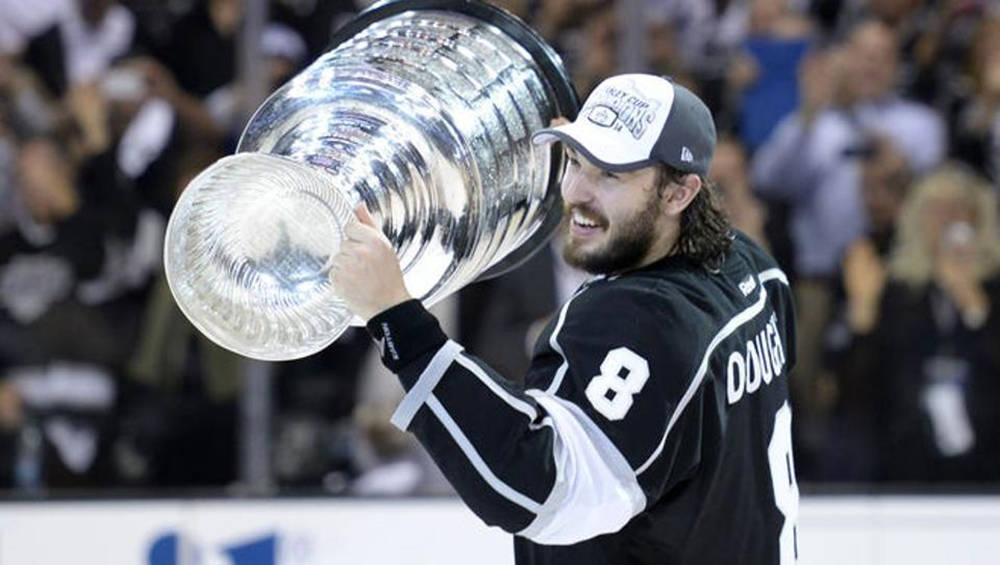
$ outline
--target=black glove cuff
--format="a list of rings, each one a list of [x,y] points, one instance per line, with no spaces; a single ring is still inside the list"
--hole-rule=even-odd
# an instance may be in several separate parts
[[[419,300],[412,299],[390,308],[371,318],[367,324],[367,330],[379,348],[383,364],[395,373],[428,351],[440,348],[448,339],[436,318],[426,310]]]

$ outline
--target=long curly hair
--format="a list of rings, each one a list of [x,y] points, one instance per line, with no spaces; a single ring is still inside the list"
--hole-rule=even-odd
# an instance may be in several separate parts
[[[717,270],[721,267],[726,255],[732,244],[732,236],[731,227],[728,219],[721,209],[719,203],[718,187],[702,175],[698,175],[702,185],[698,193],[681,215],[679,235],[671,250],[671,254],[684,257],[712,271]],[[674,169],[666,165],[660,165],[657,191],[661,198],[667,186],[672,182],[682,184],[687,173]]]

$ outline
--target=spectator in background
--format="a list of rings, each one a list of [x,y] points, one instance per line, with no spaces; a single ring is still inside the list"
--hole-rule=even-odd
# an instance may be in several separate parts
[[[944,157],[946,140],[944,126],[941,117],[929,107],[901,98],[897,89],[897,73],[899,58],[898,42],[891,29],[876,21],[864,21],[852,30],[847,47],[845,62],[846,77],[845,90],[851,119],[856,120],[862,129],[875,131],[888,136],[903,151],[915,172],[922,174],[939,164]]]
[[[564,33],[576,26],[579,22],[577,13],[584,3],[577,0],[553,0],[538,3],[529,18],[534,28],[548,41],[559,48],[563,48]],[[500,2],[501,7],[509,8],[508,4],[518,4],[518,2]]]
[[[868,226],[865,234],[852,243],[845,255],[842,270],[842,293],[837,293],[836,317],[826,336],[829,364],[835,380],[830,382],[833,405],[829,433],[823,449],[823,463],[816,478],[822,480],[871,481],[877,479],[879,458],[876,432],[879,422],[881,381],[870,377],[871,368],[854,366],[858,362],[869,363],[873,360],[850,355],[852,324],[870,325],[873,321],[860,319],[877,313],[877,308],[868,302],[877,298],[869,289],[884,286],[887,270],[886,264],[896,235],[899,215],[912,181],[909,167],[902,153],[886,137],[875,137],[869,147],[860,154],[862,165],[862,192]]]
[[[846,247],[863,233],[865,222],[861,193],[861,172],[857,158],[875,135],[885,136],[898,146],[915,172],[920,173],[936,165],[944,155],[945,134],[942,120],[932,109],[900,98],[895,89],[897,49],[891,30],[879,22],[867,20],[854,27],[845,45],[811,55],[804,62],[801,72],[799,111],[785,118],[755,155],[752,168],[754,185],[765,197],[787,201],[791,207],[791,235],[795,256],[799,359],[792,389],[804,411],[799,420],[803,475],[810,476],[811,456],[825,441],[824,369],[820,355],[824,334],[831,318],[833,299],[830,291]]]
[[[213,379],[200,393],[211,399],[229,396],[229,420],[224,405],[209,405],[216,418],[206,426],[190,403],[171,412],[145,402],[135,390],[144,377],[170,391],[177,373],[199,384],[203,372],[217,375],[226,361],[187,355],[186,344],[172,349],[174,342],[156,337],[172,333],[168,318],[149,315],[145,329],[140,331],[151,273],[159,269],[164,221],[174,202],[179,175],[196,173],[218,155],[218,134],[201,101],[182,90],[167,69],[150,57],[110,63],[123,50],[90,49],[85,42],[77,46],[84,54],[58,52],[49,60],[72,66],[73,57],[83,57],[95,73],[85,82],[70,82],[61,101],[33,95],[31,72],[13,62],[19,72],[0,79],[0,102],[12,135],[13,153],[21,164],[17,181],[28,210],[38,201],[59,212],[67,194],[76,198],[75,211],[46,222],[21,213],[17,232],[5,234],[2,266],[3,296],[8,313],[23,315],[39,293],[54,292],[37,320],[14,319],[4,324],[5,346],[16,353],[3,358],[3,368],[25,400],[25,413],[44,428],[46,449],[61,457],[46,453],[45,479],[51,486],[103,482],[124,477],[127,482],[185,480],[195,484],[224,484],[235,478],[235,396],[237,371]],[[162,419],[148,427],[176,429],[175,458],[154,458],[155,470],[141,470],[144,463],[126,441],[110,446],[111,409],[124,397],[127,417],[148,408],[151,416],[167,414],[187,426],[170,427],[170,419]],[[226,438],[205,451],[211,455],[233,453],[223,478],[207,463],[193,473],[180,469],[195,448],[228,431]],[[60,410],[73,409],[73,398],[65,398],[64,388],[93,391],[89,399],[102,398],[91,423],[67,420]],[[85,273],[76,268],[70,281],[26,269],[28,251],[52,264],[57,259],[88,265]],[[18,250],[18,237],[56,233],[51,244],[34,242],[36,250]],[[94,9],[107,21],[120,6],[101,1],[80,4]],[[103,24],[82,38],[104,46],[104,32],[120,28]],[[91,427],[84,434],[67,434],[65,423]],[[150,304],[165,300],[172,306],[168,293],[154,292]],[[59,246],[86,247],[86,254],[78,249],[60,255]],[[34,140],[41,132],[61,141],[53,146],[46,139]],[[54,229],[38,229],[36,224],[53,223]],[[137,342],[143,348],[130,365]],[[184,444],[193,437],[207,441]]]
[[[133,13],[116,0],[77,0],[72,2],[61,25],[61,35],[63,43],[67,77],[70,85],[93,82],[109,69],[114,60],[126,53],[133,44],[136,30],[136,22]]]
[[[150,267],[158,262],[158,229],[137,229],[137,199],[105,164],[117,140],[110,127],[109,105],[98,82],[113,58],[128,48],[133,29],[130,12],[110,1],[50,3],[41,2],[32,9],[15,1],[4,5],[8,23],[19,24],[26,13],[37,18],[34,24],[16,28],[25,34],[5,45],[0,82],[0,134],[7,149],[1,167],[8,224],[0,234],[0,374],[8,394],[18,396],[22,405],[19,438],[35,438],[18,444],[16,483],[23,488],[110,484],[114,477],[109,454],[119,382],[135,331],[132,305],[141,298]],[[32,445],[27,464],[22,450]],[[153,248],[152,257],[141,252]]]
[[[193,8],[179,19],[172,28],[170,38],[157,55],[176,80],[180,88],[202,100],[216,89],[232,82],[236,77],[236,46],[237,36],[244,12],[244,4],[238,0],[203,0],[195,3]]]
[[[25,485],[24,475],[32,469],[21,466],[23,472],[19,473],[17,462],[23,450],[22,446],[25,442],[21,441],[24,429],[24,416],[21,396],[17,389],[16,385],[6,378],[0,381],[0,489],[11,489]],[[23,453],[23,463],[29,463],[27,457],[30,453]]]
[[[706,103],[715,116],[727,103],[725,84],[727,70],[734,55],[745,38],[748,28],[749,1],[735,0],[719,2],[708,2],[701,0],[674,0],[669,2],[649,2],[651,19],[661,19],[670,23],[673,27],[684,67],[692,74],[704,94]]]
[[[267,93],[273,92],[293,76],[303,63],[307,54],[305,42],[299,34],[287,26],[275,23],[269,23],[264,28],[261,39],[260,53],[264,60],[263,66]],[[246,121],[245,112],[245,96],[240,83],[233,81],[217,88],[207,95],[204,103],[217,128],[230,143],[226,144],[235,147]]]
[[[665,19],[659,18],[655,15],[649,20],[646,46],[647,54],[647,71],[653,74],[672,77],[677,81],[691,88],[695,88],[694,79],[690,75],[682,59],[681,52],[676,40],[676,34],[671,23]]]
[[[908,51],[904,51],[904,58],[910,62],[909,67],[904,68],[906,91],[913,98],[944,111],[950,111],[957,101],[969,95],[970,86],[968,62],[970,49],[975,41],[982,22],[988,19],[991,0],[951,0],[953,1],[926,2],[905,19],[907,31],[902,32],[910,38]]]
[[[0,52],[0,137],[8,141],[12,150],[19,139],[27,138],[54,133],[60,125],[60,112],[52,95],[34,72],[22,62],[20,54],[16,51]],[[6,160],[7,165],[2,169],[9,174],[13,169]],[[13,208],[8,204],[4,212],[10,212]],[[5,196],[11,195],[12,191],[6,191]]]
[[[0,45],[0,49],[21,54],[25,63],[32,67],[53,96],[61,97],[71,85],[95,81],[110,65],[113,60],[128,51],[134,39],[136,24],[133,14],[115,0],[9,0],[0,5]]]
[[[306,62],[310,62],[328,50],[333,33],[353,17],[360,7],[370,4],[368,0],[326,0],[322,1],[280,0],[272,0],[269,7],[269,16],[272,22],[288,26],[301,36],[306,45]],[[512,0],[506,3],[520,15],[521,6],[528,4],[527,0]]]
[[[846,21],[848,30],[855,28],[859,23],[870,19],[884,25],[895,37],[897,48],[896,80],[899,90],[908,96],[929,104],[931,100],[919,98],[913,88],[922,71],[927,71],[921,67],[922,58],[917,56],[917,49],[922,39],[932,34],[934,29],[945,22],[936,16],[947,11],[943,4],[955,4],[948,0],[944,2],[928,2],[924,0],[866,0],[846,9],[847,15]]]
[[[139,344],[130,364],[130,405],[123,420],[123,433],[118,446],[127,482],[163,486],[226,485],[236,480],[237,401],[244,364],[237,356],[220,348],[196,331],[177,308],[161,275],[145,307]],[[168,213],[176,196],[189,180],[235,144],[243,116],[243,101],[236,75],[236,43],[243,12],[243,3],[224,0],[200,2],[176,21],[162,45],[151,45],[148,56],[122,61],[121,69],[141,77],[142,99],[168,106],[176,122],[169,146],[176,149],[173,167],[162,173],[159,184],[169,185],[170,199],[163,209]],[[352,473],[349,450],[354,439],[342,423],[353,409],[359,360],[364,352],[346,336],[333,347],[312,359],[278,365],[274,467],[283,485],[319,485],[327,474]],[[261,44],[269,89],[274,89],[293,75],[307,57],[307,43],[287,24],[267,23]],[[314,9],[313,21],[305,21],[309,8],[282,5],[275,11],[281,19],[319,34],[308,37],[325,45],[334,22],[323,14],[338,13],[344,3],[328,3]],[[195,469],[188,464],[193,453],[203,462]],[[328,487],[336,491],[344,487],[332,483]]]
[[[896,56],[890,31],[877,22],[868,21],[856,27],[847,46],[814,53],[804,61],[800,76],[801,99],[798,112],[785,118],[754,157],[753,168],[754,184],[765,195],[790,201],[794,207],[791,227],[796,250],[795,268],[799,274],[808,277],[828,277],[836,271],[843,249],[860,234],[864,224],[860,196],[860,173],[855,156],[873,134],[885,135],[900,147],[914,170],[919,173],[937,164],[944,154],[944,131],[941,119],[929,108],[900,99],[892,90]]]
[[[112,478],[107,462],[118,370],[128,349],[128,334],[118,335],[116,324],[99,305],[89,304],[81,298],[81,288],[100,274],[105,260],[103,213],[90,191],[77,190],[79,168],[64,144],[42,138],[25,141],[20,147],[16,163],[17,228],[0,239],[0,378],[11,381],[28,414],[22,424],[36,426],[36,433],[44,433],[44,445],[35,455],[46,459],[38,474],[19,487],[32,488],[40,482],[57,487],[109,484]]]
[[[797,72],[801,61],[814,39],[814,27],[810,20],[790,10],[787,0],[754,0],[750,2],[749,31],[740,51],[735,54],[727,72],[727,85],[736,101],[737,125],[741,137],[751,154],[764,142],[781,119],[795,110],[798,100]]]
[[[374,466],[375,452],[368,449],[363,432],[378,426],[381,431],[386,427],[383,421],[375,421],[376,415],[368,414],[363,418],[354,419],[359,397],[358,391],[360,376],[372,343],[363,332],[351,327],[326,349],[307,358],[275,365],[274,420],[275,424],[272,457],[275,478],[280,486],[315,488],[319,486],[332,493],[343,493],[360,473]]]
[[[579,43],[569,48],[575,55],[576,63],[571,67],[573,71],[571,75],[577,92],[581,97],[585,97],[601,79],[614,71],[619,64],[620,22],[616,4],[609,2],[594,7],[583,21],[580,32],[577,37]]]
[[[166,105],[171,115],[171,121],[176,120],[179,133],[183,136],[185,143],[198,146],[196,151],[202,148],[212,148],[221,157],[224,132],[220,129],[202,100],[180,86],[169,69],[154,58],[146,56],[131,57],[121,62],[120,69],[124,74],[138,76],[141,82],[139,98],[147,102],[153,102],[153,107]],[[129,77],[128,82],[135,80]]]
[[[900,217],[897,242],[883,272],[871,260],[851,278],[849,321],[854,338],[851,351],[854,382],[871,382],[878,411],[878,439],[873,454],[881,457],[880,478],[896,481],[993,481],[1000,472],[1000,447],[996,406],[1000,398],[1000,321],[995,302],[1000,293],[1000,237],[998,233],[996,196],[985,182],[965,168],[953,164],[942,167],[918,182],[906,199]]]
[[[719,189],[720,203],[732,226],[745,234],[766,249],[770,248],[765,231],[765,224],[767,220],[767,211],[764,205],[753,193],[750,186],[750,176],[745,149],[737,139],[723,136],[718,142],[708,178],[713,181]]]
[[[791,395],[801,410],[795,423],[796,458],[803,477],[810,478],[815,474],[815,459],[824,442],[825,416],[820,405],[820,348],[824,331],[830,317],[832,300],[830,288],[842,250],[862,232],[864,221],[860,213],[859,170],[849,151],[857,142],[858,134],[834,102],[840,97],[843,53],[835,49],[812,52],[803,62],[800,72],[800,105],[797,112],[786,117],[754,156],[751,167],[751,182],[760,195],[771,201],[787,204],[795,283],[798,342],[797,366],[790,379]]]
[[[15,227],[17,206],[15,198],[15,165],[20,139],[53,133],[58,123],[55,106],[35,75],[22,66],[17,55],[10,53],[0,53],[0,234],[5,234]]]
[[[982,22],[972,49],[969,54],[969,64],[973,86],[972,95],[958,107],[952,128],[951,151],[953,157],[966,163],[1000,187],[1000,19],[990,19]]]
[[[237,476],[237,403],[243,365],[238,356],[216,345],[195,329],[179,310],[172,298],[163,273],[159,272],[143,309],[136,316],[141,323],[127,366],[126,405],[122,411],[121,433],[115,446],[115,452],[121,471],[121,479],[127,484],[161,487],[227,485],[235,481]],[[176,173],[169,181],[176,197],[198,172],[210,165],[217,155],[213,149],[203,148],[199,151],[189,150],[180,155]],[[193,458],[198,465],[190,465]]]
[[[162,486],[226,485],[236,480],[237,401],[244,364],[237,356],[220,348],[196,331],[176,307],[162,276],[156,282],[143,313],[139,344],[129,365],[129,407],[124,414],[122,432],[117,448],[124,478],[129,483]],[[168,109],[174,124],[167,143],[172,161],[153,168],[156,180],[144,175],[136,181],[147,189],[152,185],[168,187],[166,200],[157,206],[168,214],[180,189],[236,142],[243,116],[243,100],[236,78],[236,43],[243,12],[242,2],[215,0],[198,3],[171,25],[164,41],[145,46],[150,54],[123,61],[119,67],[128,83],[140,78],[138,103]],[[319,421],[315,416],[321,405],[325,415],[351,413],[358,357],[342,343],[314,359],[277,366],[279,384],[276,423],[275,468],[283,484],[318,485],[326,472],[343,463],[343,436],[336,422]],[[265,27],[261,48],[266,57],[265,68],[270,89],[276,88],[297,70],[308,54],[304,39],[286,25],[270,23]],[[334,22],[323,14],[338,13],[343,2],[330,2],[311,9],[298,6],[277,5],[276,16],[316,33],[309,38],[325,47]],[[202,462],[196,469],[188,464],[193,455]],[[285,415],[288,399],[298,404]],[[302,457],[303,447],[312,450],[311,457]],[[315,384],[325,377],[327,386]]]
[[[237,36],[243,16],[243,3],[238,0],[200,0],[171,26],[168,36],[162,44],[137,46],[135,56],[122,63],[125,68],[140,75],[145,83],[144,87],[148,94],[169,104],[181,126],[186,143],[212,149],[221,157],[225,133],[213,117],[204,100],[214,91],[231,83],[237,76],[236,49]]]
[[[896,236],[898,218],[904,200],[913,178],[909,164],[902,152],[891,140],[883,136],[874,136],[867,147],[862,148],[859,152],[859,158],[862,164],[862,194],[867,225],[866,233],[852,244],[845,256],[849,259],[854,251],[862,246],[870,248],[871,252],[883,259],[887,258]]]

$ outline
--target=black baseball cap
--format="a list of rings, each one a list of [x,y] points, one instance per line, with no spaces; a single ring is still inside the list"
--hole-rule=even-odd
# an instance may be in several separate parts
[[[537,131],[531,138],[537,145],[562,140],[602,169],[617,172],[624,172],[662,163],[684,172],[707,175],[716,143],[716,130],[711,113],[702,101],[689,90],[663,77],[645,74],[624,74],[611,77],[600,83],[589,96],[574,122]]]

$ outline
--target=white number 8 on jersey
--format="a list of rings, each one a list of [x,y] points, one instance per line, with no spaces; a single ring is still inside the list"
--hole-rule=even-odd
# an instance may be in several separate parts
[[[610,420],[616,421],[623,419],[633,404],[633,396],[641,391],[649,377],[649,364],[644,358],[625,347],[619,347],[608,352],[600,366],[600,374],[592,378],[585,391],[586,396],[596,410]]]

